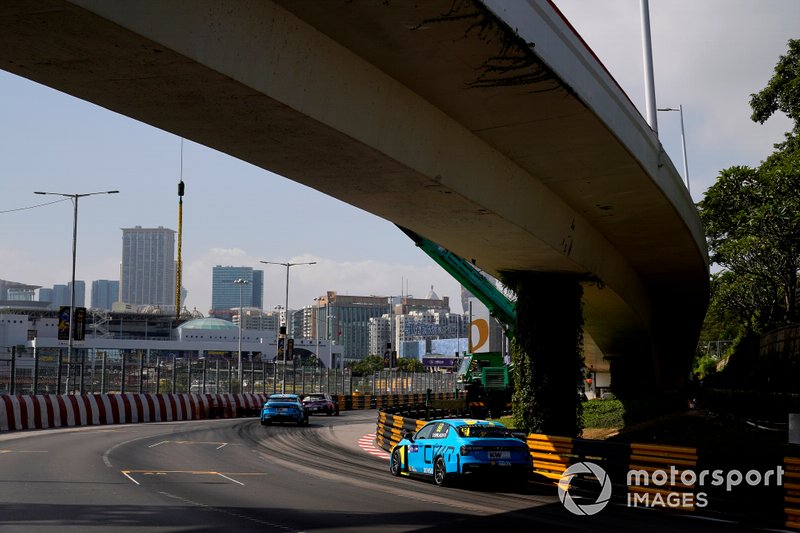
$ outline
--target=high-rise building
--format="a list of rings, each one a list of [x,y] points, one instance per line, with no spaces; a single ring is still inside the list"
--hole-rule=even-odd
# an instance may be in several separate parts
[[[237,310],[240,306],[259,309],[263,309],[263,270],[255,270],[251,267],[238,267],[228,266],[224,267],[217,265],[212,270],[212,308],[208,314],[218,317],[231,313],[232,308]],[[238,279],[244,279],[248,283],[240,285],[233,282]]]
[[[70,306],[71,292],[66,284],[55,284],[53,287],[53,291],[52,308],[58,309],[58,307],[63,306]]]
[[[175,279],[176,275],[175,256],[175,231],[167,228],[144,228],[137,226],[133,228],[123,228],[123,241],[122,260],[120,270],[120,299],[123,303],[137,305],[151,305],[169,308],[175,308]]]
[[[92,282],[91,307],[97,309],[102,309],[111,310],[114,302],[119,301],[119,289],[120,285],[119,281],[113,280],[96,280]]]
[[[431,353],[431,344],[433,340],[458,338],[465,329],[462,315],[430,309],[425,311],[412,311],[407,314],[399,315],[395,323],[396,339],[396,344],[399,348],[400,356],[407,357],[404,344],[422,341],[426,353]]]
[[[56,309],[61,306],[70,306],[71,302],[71,282],[64,284],[57,284],[50,288],[43,288],[39,289],[39,301],[43,301],[50,302],[50,309]],[[75,307],[85,307],[85,282],[80,280],[76,280],[75,285]]]
[[[328,339],[344,347],[344,359],[350,361],[363,359],[370,355],[369,337],[370,319],[379,317],[387,313],[389,309],[389,301],[388,297],[364,296],[349,296],[339,295],[333,291],[328,291],[325,296],[318,298],[319,310]]]
[[[280,326],[280,318],[278,313],[274,312],[263,312],[261,309],[244,307],[242,310],[244,318],[242,325],[244,329],[251,330],[269,330],[277,332]],[[239,322],[239,309],[233,310],[233,318],[232,322],[238,326]]]
[[[54,296],[54,292],[52,288],[43,288],[45,287],[39,289],[38,301],[43,302],[48,302],[52,304]]]
[[[74,305],[77,307],[85,307],[85,287],[86,289],[85,281],[79,280],[75,280],[75,300]],[[64,305],[70,305],[70,301],[72,297],[72,282],[67,282],[67,303]]]
[[[461,314],[449,313],[449,297],[439,298],[432,286],[426,298],[415,298],[411,296],[405,296],[393,300],[392,313],[370,320],[370,353],[376,355],[383,355],[387,349],[387,345],[391,343],[392,349],[397,351],[400,357],[413,357],[418,358],[427,353],[432,353],[432,341],[444,339],[455,339],[467,331]],[[410,348],[421,350],[421,352],[408,353]]]

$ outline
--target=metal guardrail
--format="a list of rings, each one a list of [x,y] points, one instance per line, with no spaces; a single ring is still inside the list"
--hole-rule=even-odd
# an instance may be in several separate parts
[[[523,435],[530,451],[533,468],[532,481],[554,485],[558,484],[567,468],[578,463],[594,463],[604,470],[613,488],[612,501],[632,507],[648,507],[672,511],[701,514],[705,516],[800,529],[800,446],[788,446],[785,457],[753,457],[752,451],[737,449],[735,441],[731,443],[730,455],[723,457],[696,448],[664,445],[612,442],[536,434]],[[380,411],[377,418],[376,441],[378,446],[388,452],[401,440],[403,431],[418,431],[427,421],[409,417],[420,412],[410,409],[394,409],[395,413]],[[570,478],[569,492],[595,499],[598,491],[598,479]],[[731,468],[742,469],[742,478],[730,491],[726,485]],[[767,474],[752,468],[754,464],[771,464],[775,469],[772,484],[767,483]],[[763,486],[746,486],[747,476],[764,482]],[[714,474],[726,477],[721,485],[715,484]],[[782,469],[781,486],[778,482],[778,469]],[[438,418],[439,412],[428,418]],[[653,506],[651,502],[664,502]],[[768,463],[775,458],[776,464]]]
[[[268,393],[283,392],[303,394],[314,392],[325,392],[338,395],[371,395],[423,393],[428,390],[435,392],[453,391],[455,387],[455,374],[426,373],[410,373],[386,370],[367,376],[356,376],[348,369],[331,369],[312,366],[284,366],[279,362],[243,361],[243,382],[239,387],[237,361],[223,356],[211,356],[201,359],[187,355],[163,356],[148,355],[144,350],[135,352],[79,350],[72,360],[68,360],[65,349],[38,349],[35,357],[30,351],[18,352],[16,347],[0,348],[0,394],[51,394],[124,393],[128,392],[157,394],[162,393]]]

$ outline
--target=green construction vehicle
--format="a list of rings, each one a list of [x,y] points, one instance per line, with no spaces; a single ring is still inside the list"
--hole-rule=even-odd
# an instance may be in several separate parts
[[[509,376],[509,367],[503,363],[503,355],[499,352],[480,353],[466,354],[458,370],[457,381],[465,393],[465,400],[471,416],[475,418],[498,417],[507,409],[510,404],[513,388]]]
[[[457,381],[465,395],[465,400],[471,415],[476,418],[497,417],[510,405],[514,385],[509,378],[509,367],[504,364],[503,355],[498,352],[479,353],[465,354],[458,371]],[[465,287],[489,309],[490,314],[504,324],[506,336],[513,340],[516,324],[516,314],[513,303],[474,267],[462,258],[433,242],[407,229],[400,227],[421,249]]]

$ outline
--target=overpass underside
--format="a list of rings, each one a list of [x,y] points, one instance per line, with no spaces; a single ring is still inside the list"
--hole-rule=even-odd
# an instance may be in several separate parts
[[[587,279],[584,289],[588,364],[604,367],[603,356],[652,361],[663,383],[676,379],[693,351],[708,298],[708,265],[703,234],[697,214],[675,168],[636,109],[582,41],[549,3],[454,0],[416,2],[276,0],[192,1],[27,0],[0,6],[0,68],[213,148],[316,189],[430,238],[494,275],[515,271],[555,272]]]

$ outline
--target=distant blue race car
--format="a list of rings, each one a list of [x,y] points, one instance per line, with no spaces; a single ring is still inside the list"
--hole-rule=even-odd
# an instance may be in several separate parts
[[[390,472],[395,476],[417,476],[430,477],[440,487],[456,479],[483,473],[496,474],[511,482],[520,483],[529,478],[532,468],[530,453],[527,444],[513,435],[509,429],[497,422],[467,419],[432,420],[413,435],[406,435],[392,450],[390,458]]]
[[[275,422],[283,422],[285,421],[294,422],[300,425],[307,425],[309,421],[309,414],[307,408],[303,405],[299,396],[295,394],[273,394],[268,398],[261,411],[260,419],[262,425],[269,425]]]

